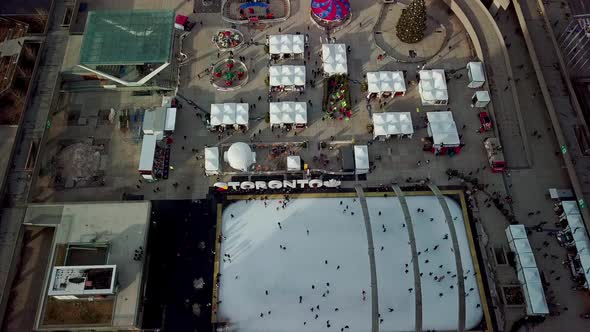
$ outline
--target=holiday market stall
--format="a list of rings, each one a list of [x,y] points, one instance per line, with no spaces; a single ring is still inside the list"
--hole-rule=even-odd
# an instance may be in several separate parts
[[[270,58],[276,60],[286,58],[304,58],[305,47],[306,43],[306,38],[304,35],[296,34],[286,34],[284,35],[271,35],[267,37],[267,42]]]
[[[272,102],[269,104],[270,114],[270,126],[286,127],[295,126],[300,128],[307,126],[307,103],[303,102]]]
[[[419,70],[419,76],[420,80],[418,84],[418,88],[423,106],[424,105],[446,105],[448,102],[448,92],[444,70],[440,69],[436,69],[432,70]]]
[[[300,156],[287,156],[287,171],[300,171],[302,168],[302,164]]]
[[[269,83],[271,92],[294,91],[302,91],[305,89],[306,75],[305,66],[284,65],[282,66],[270,66],[269,71]]]
[[[410,112],[389,112],[385,113],[373,113],[372,117],[373,123],[373,129],[374,139],[379,139],[383,140],[393,136],[403,137],[405,136],[411,138],[414,132]]]
[[[350,97],[349,83],[346,75],[334,75],[325,79],[324,88],[323,110],[326,114],[323,118],[343,120],[349,120],[352,116],[352,111]]]
[[[485,107],[488,105],[491,100],[490,95],[488,91],[476,91],[472,97],[472,101],[471,106],[480,108]]]
[[[345,44],[322,44],[322,57],[324,74],[328,76],[339,74],[344,74],[345,76],[348,72],[347,67],[347,53]]]
[[[354,148],[355,171],[356,174],[365,174],[369,172],[370,167],[368,151],[368,145],[355,145]]]
[[[470,88],[478,88],[482,87],[485,82],[485,74],[483,64],[480,62],[469,62],[466,67],[469,81],[468,86]]]
[[[381,71],[379,72],[368,72],[367,75],[367,99],[378,98],[386,98],[405,95],[406,91],[406,84],[402,71]]]
[[[205,175],[208,176],[217,175],[220,173],[219,152],[219,147],[208,147],[204,149],[205,159]]]
[[[459,153],[462,146],[460,140],[455,122],[451,112],[427,112],[427,131],[429,136],[428,141],[425,145],[424,149],[432,152],[436,154],[444,155],[447,154],[451,157]]]
[[[225,103],[223,104],[211,104],[210,121],[211,130],[223,130],[232,127],[235,129],[248,129],[249,108],[249,104],[245,103]]]

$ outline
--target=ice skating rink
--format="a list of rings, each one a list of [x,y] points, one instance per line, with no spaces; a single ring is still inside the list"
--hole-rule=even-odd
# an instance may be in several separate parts
[[[357,198],[300,198],[289,200],[283,208],[284,200],[241,200],[232,203],[223,210],[221,252],[218,321],[227,321],[239,331],[252,332],[324,331],[329,326],[328,330],[370,332],[371,322],[370,272],[367,240],[361,206]],[[375,248],[378,290],[378,299],[382,331],[409,331],[415,329],[415,307],[414,280],[408,231],[400,204],[396,197],[367,197]],[[434,196],[411,196],[406,198],[412,216],[421,273],[423,330],[456,330],[458,315],[458,288],[452,243],[442,209]],[[446,198],[455,224],[465,277],[466,329],[473,329],[484,318],[461,208],[455,201]]]

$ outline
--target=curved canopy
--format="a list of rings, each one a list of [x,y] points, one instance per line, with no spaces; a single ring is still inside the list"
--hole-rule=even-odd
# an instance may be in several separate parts
[[[342,20],[348,16],[350,11],[350,5],[349,0],[312,0],[311,5],[311,9],[313,14],[322,19],[328,21],[338,21]]]
[[[250,146],[247,144],[242,142],[238,142],[231,145],[225,155],[225,161],[229,163],[232,168],[243,171],[248,171],[251,165],[255,163],[255,153],[251,151]]]

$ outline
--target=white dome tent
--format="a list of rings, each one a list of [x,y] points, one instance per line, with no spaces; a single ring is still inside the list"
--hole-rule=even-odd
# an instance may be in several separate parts
[[[256,161],[256,156],[255,152],[253,152],[248,144],[242,142],[238,142],[231,145],[227,152],[225,152],[224,157],[224,161],[228,163],[232,168],[245,172],[247,172],[250,168]]]

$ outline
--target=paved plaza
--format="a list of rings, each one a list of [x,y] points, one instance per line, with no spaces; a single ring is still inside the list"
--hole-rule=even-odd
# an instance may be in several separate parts
[[[233,27],[243,33],[247,45],[233,52],[235,58],[244,57],[249,81],[236,91],[217,91],[211,84],[207,69],[230,55],[216,48],[211,39],[219,30],[233,26],[222,19],[220,1],[184,0],[115,1],[99,0],[89,6],[90,10],[109,9],[172,9],[197,23],[181,44],[189,60],[179,66],[178,96],[183,106],[178,112],[170,155],[170,171],[168,179],[150,183],[141,180],[137,168],[142,143],[134,125],[126,131],[104,119],[110,109],[127,110],[160,106],[162,96],[155,93],[145,97],[129,91],[60,91],[53,110],[26,115],[31,122],[45,126],[47,113],[49,120],[36,174],[30,187],[15,176],[9,178],[12,198],[38,203],[100,201],[118,201],[127,193],[148,200],[205,199],[214,182],[231,181],[235,175],[255,177],[261,174],[229,171],[217,176],[205,177],[204,148],[215,146],[225,149],[235,141],[258,145],[307,143],[296,152],[308,161],[325,153],[331,158],[326,172],[338,172],[338,147],[369,143],[369,160],[376,167],[362,180],[341,182],[343,188],[409,186],[427,181],[439,187],[462,188],[466,190],[485,275],[491,312],[499,330],[508,330],[526,314],[524,305],[510,306],[503,302],[502,287],[520,284],[514,269],[497,258],[509,250],[504,229],[510,224],[506,215],[532,229],[529,238],[540,271],[547,284],[546,295],[551,313],[543,323],[526,325],[530,331],[590,331],[590,320],[581,319],[579,315],[590,312],[588,294],[574,289],[569,267],[562,264],[567,252],[552,236],[556,219],[548,188],[571,188],[574,168],[580,179],[584,197],[588,197],[590,183],[589,162],[576,145],[575,126],[580,122],[558,63],[559,59],[548,33],[558,34],[567,27],[570,10],[559,2],[547,2],[544,8],[553,30],[547,31],[537,0],[526,0],[492,16],[481,3],[470,0],[426,0],[430,35],[414,49],[418,57],[412,58],[393,35],[401,6],[377,1],[351,0],[352,22],[329,35],[310,20],[310,0],[291,0],[291,16],[284,21],[262,26],[240,25]],[[267,78],[269,73],[269,59],[264,47],[267,34],[307,34],[308,43],[303,60],[284,60],[279,64],[306,64],[306,78],[317,80],[313,89],[308,82],[304,93],[274,94],[273,101],[298,101],[307,103],[308,127],[301,131],[272,130],[264,118],[269,111]],[[347,55],[352,107],[351,121],[325,119],[321,108],[324,88],[322,79],[311,73],[322,67],[321,45],[331,39],[351,47]],[[101,147],[100,180],[88,186],[55,185],[56,155],[75,141]],[[427,111],[451,110],[464,146],[456,157],[439,156],[423,151],[423,139],[428,136],[425,118]],[[250,105],[249,130],[219,134],[209,131],[204,115],[213,103],[246,103]],[[404,71],[408,93],[382,103],[367,103],[361,85],[369,71]],[[477,110],[470,106],[474,89],[469,89],[466,64],[479,59],[484,63],[492,102],[487,109],[493,119],[493,130],[481,134]],[[415,131],[412,138],[374,141],[369,129],[372,113],[389,112],[410,112]],[[421,104],[416,77],[419,69],[445,69],[450,104],[442,106],[425,106]],[[502,141],[509,169],[505,174],[492,173],[482,144],[483,138],[496,136]],[[56,35],[64,46],[46,55],[52,61],[63,56],[65,63],[75,61],[81,36]],[[256,149],[260,164],[285,167],[282,163],[267,159],[268,148]],[[564,157],[559,151],[564,136],[571,153]],[[497,197],[502,198],[506,211],[497,208],[490,202]],[[465,178],[475,178],[482,186],[476,190]],[[447,169],[456,170],[464,176],[448,176]],[[574,1],[577,9],[584,7],[582,1]],[[321,142],[327,144],[328,149],[320,149]],[[13,195],[15,188],[26,188]]]

